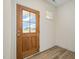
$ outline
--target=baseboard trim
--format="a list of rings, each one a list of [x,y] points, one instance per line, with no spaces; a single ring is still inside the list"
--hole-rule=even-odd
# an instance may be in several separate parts
[[[54,46],[59,47],[65,49],[74,53],[76,52],[74,51],[72,51],[63,47],[56,45]]]

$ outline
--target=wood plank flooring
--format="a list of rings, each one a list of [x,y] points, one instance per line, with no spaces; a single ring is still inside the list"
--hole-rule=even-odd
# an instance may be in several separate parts
[[[56,46],[54,47],[49,49],[45,51],[34,55],[27,58],[27,57],[23,59],[75,59],[75,53],[63,48]]]

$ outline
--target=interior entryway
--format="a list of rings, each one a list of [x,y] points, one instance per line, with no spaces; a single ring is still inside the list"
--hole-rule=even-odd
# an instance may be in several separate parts
[[[4,27],[4,38],[3,36],[4,40],[3,39],[4,43],[3,46],[4,44],[3,50],[4,48],[4,53],[3,58],[6,59],[23,59],[23,58],[27,59],[27,55],[28,57],[32,56],[34,56],[30,58],[36,59],[34,58],[38,59],[39,58],[44,59],[48,58],[47,59],[53,58],[51,57],[54,56],[56,57],[52,59],[56,59],[72,59],[73,57],[73,56],[70,58],[69,57],[71,56],[69,52],[68,53],[68,54],[60,52],[61,51],[57,51],[59,50],[63,51],[63,49],[59,48],[60,47],[67,49],[67,51],[70,51],[75,52],[75,0],[5,0],[4,3],[4,25],[3,23]],[[55,46],[59,46],[59,47],[54,50],[49,48],[51,48]],[[46,51],[45,54],[40,54],[42,53],[44,52],[42,51]],[[52,51],[47,51],[45,50],[50,50]],[[60,56],[61,54],[62,56],[62,57]],[[68,56],[69,56],[68,58],[67,57]],[[46,58],[43,58],[44,57]]]
[[[37,11],[33,9],[27,7],[17,4],[16,7],[17,5],[17,10],[15,11],[17,11],[16,15],[17,13],[16,17],[17,15],[17,26],[16,24],[17,28],[17,59],[22,59],[27,56],[29,56],[37,52],[39,52],[39,36],[40,32],[39,27],[40,23],[39,25],[39,15],[40,17],[39,11]]]

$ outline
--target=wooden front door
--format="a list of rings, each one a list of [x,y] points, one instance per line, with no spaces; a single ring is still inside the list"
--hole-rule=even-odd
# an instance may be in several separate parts
[[[17,59],[22,59],[27,56],[29,56],[37,52],[39,52],[39,11],[34,10],[30,8],[22,6],[22,5],[17,4],[17,14],[16,12],[17,16]]]

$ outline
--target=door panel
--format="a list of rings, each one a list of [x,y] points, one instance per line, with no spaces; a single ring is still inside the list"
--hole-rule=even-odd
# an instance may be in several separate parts
[[[39,52],[39,11],[34,10],[30,8],[22,6],[22,5],[17,4],[17,59],[23,59],[23,57],[29,56],[37,52]]]

